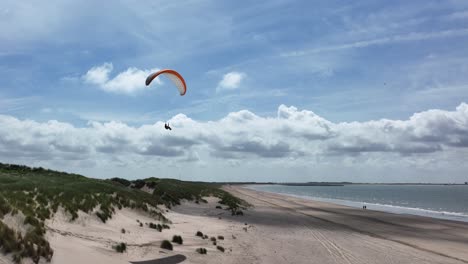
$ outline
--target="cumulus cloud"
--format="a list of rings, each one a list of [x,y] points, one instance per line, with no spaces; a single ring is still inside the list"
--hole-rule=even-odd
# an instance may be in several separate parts
[[[82,77],[85,83],[92,84],[97,86],[101,89],[107,92],[123,94],[133,94],[139,91],[146,89],[145,82],[146,77],[151,73],[158,70],[158,69],[143,70],[133,67],[128,68],[127,70],[119,73],[114,78],[110,78],[110,75],[113,70],[113,63],[105,63],[101,65],[93,67],[84,75]],[[160,79],[156,79],[157,83],[160,83]]]
[[[373,162],[379,164],[398,164],[402,161],[428,163],[443,157],[457,157],[456,152],[468,150],[468,104],[462,103],[454,111],[432,110],[416,113],[406,120],[390,120],[386,119],[363,122],[348,122],[334,123],[308,110],[300,110],[292,106],[280,105],[276,116],[262,117],[246,110],[231,113],[219,120],[200,122],[179,113],[169,121],[173,127],[172,131],[164,131],[162,122],[134,127],[121,122],[90,122],[86,127],[77,127],[71,124],[56,121],[40,122],[29,120],[21,120],[11,116],[0,115],[0,156],[22,160],[48,161],[52,160],[88,162],[105,161],[122,167],[122,161],[134,160],[139,166],[152,160],[167,161],[161,164],[171,164],[175,162],[209,164],[210,161],[224,162],[228,166],[246,166],[253,163],[268,166],[280,162],[291,165],[307,164],[313,161],[323,164],[333,162],[337,166],[348,166],[352,159],[359,158],[359,162]]]
[[[217,89],[218,90],[234,90],[240,87],[241,82],[245,79],[246,75],[245,73],[239,72],[229,72],[223,76],[223,78],[219,83]]]
[[[403,154],[413,154],[438,152],[450,147],[459,148],[463,148],[467,147],[468,135],[468,106],[465,102],[458,106],[454,112],[439,110],[431,110],[415,114],[405,121],[395,120],[382,120],[359,123],[358,122],[348,123],[339,123],[334,126],[338,134],[337,138],[327,147],[331,151],[341,153],[388,152],[393,152]]]

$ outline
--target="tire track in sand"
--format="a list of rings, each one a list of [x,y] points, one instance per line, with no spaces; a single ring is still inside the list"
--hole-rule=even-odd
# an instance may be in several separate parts
[[[357,233],[384,240],[391,241],[398,244],[410,247],[414,249],[437,255],[443,257],[462,262],[468,264],[467,260],[462,259],[439,252],[421,247],[407,242],[396,239],[394,239],[377,234],[367,231],[362,230],[348,225],[340,223],[321,217],[309,214],[272,202],[266,200],[246,193],[236,189],[229,188],[228,191],[236,193],[236,192],[240,194],[248,197],[255,200],[277,207],[284,209],[284,210],[292,212],[317,219],[322,221],[326,223],[333,224],[342,228],[344,228]]]

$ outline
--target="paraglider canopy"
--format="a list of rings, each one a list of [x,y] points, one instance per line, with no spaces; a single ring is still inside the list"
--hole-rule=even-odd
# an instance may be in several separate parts
[[[153,80],[160,75],[163,75],[167,77],[175,84],[179,91],[181,96],[185,95],[187,89],[185,81],[181,75],[177,72],[174,70],[168,69],[165,69],[158,71],[149,75],[146,80],[146,86],[150,85]]]

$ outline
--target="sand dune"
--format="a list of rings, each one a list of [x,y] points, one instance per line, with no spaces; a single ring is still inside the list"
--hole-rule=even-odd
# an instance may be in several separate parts
[[[165,214],[172,222],[171,229],[160,232],[150,228],[144,223],[159,223],[147,215],[128,209],[117,210],[115,215],[104,224],[97,217],[84,214],[80,214],[79,218],[70,224],[68,216],[59,213],[53,219],[47,222],[47,237],[55,253],[51,263],[56,264],[65,263],[69,264],[96,263],[110,264],[146,261],[181,254],[187,257],[186,263],[224,263],[224,259],[232,257],[230,250],[233,246],[232,234],[243,232],[243,223],[219,219],[220,216],[231,215],[228,211],[216,209],[218,198],[208,198],[209,204],[198,204],[186,202]],[[216,242],[226,248],[226,253],[219,252],[209,239],[205,239],[195,236],[196,231],[201,231],[211,237],[221,235],[227,239]],[[174,244],[174,251],[161,249],[160,245],[163,240],[171,240],[173,235],[181,235],[184,241],[183,245]],[[111,247],[121,242],[127,243],[127,251],[123,253],[118,253]],[[201,247],[208,249],[208,255],[201,255],[195,250]],[[144,224],[140,227],[138,220]],[[126,233],[121,233],[124,228]]]

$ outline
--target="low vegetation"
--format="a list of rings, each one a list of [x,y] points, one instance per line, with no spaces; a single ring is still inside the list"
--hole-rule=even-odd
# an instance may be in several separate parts
[[[206,248],[197,248],[196,251],[197,252],[200,254],[207,254],[207,252]]]
[[[41,168],[34,168],[18,165],[4,164],[0,163],[0,248],[4,254],[10,254],[16,263],[21,263],[23,258],[29,258],[35,263],[39,263],[41,258],[50,261],[53,255],[53,251],[45,237],[45,226],[44,221],[51,218],[61,207],[69,216],[69,221],[77,220],[79,211],[90,214],[94,214],[103,222],[112,217],[116,210],[126,207],[141,210],[153,215],[157,220],[168,221],[161,213],[149,208],[155,208],[157,203],[152,196],[142,191],[128,188],[119,183],[112,181],[92,179],[79,175],[53,171]],[[23,214],[26,231],[22,235],[3,224],[2,220],[4,216],[9,215]]]
[[[173,250],[173,246],[171,242],[167,240],[163,240],[160,246],[161,248],[169,250]]]
[[[166,224],[155,224],[151,222],[150,221],[149,226],[150,228],[158,230],[160,232],[162,232],[163,229],[170,229],[170,226]]]
[[[203,234],[201,231],[197,231],[196,234],[196,236],[202,237],[202,239],[204,235]]]
[[[219,251],[224,252],[225,252],[225,251],[224,247],[218,245],[217,248]]]
[[[36,226],[32,226],[28,232],[24,236],[4,224],[0,220],[0,248],[4,254],[11,254],[15,263],[21,263],[22,259],[27,257],[32,259],[33,263],[39,263],[41,256],[47,261],[51,261],[53,255],[53,251],[50,247],[49,243],[45,240],[43,236],[45,233],[44,227],[40,224]]]
[[[171,208],[172,206],[179,205],[182,200],[207,203],[207,201],[202,197],[214,196],[220,199],[219,204],[227,206],[227,210],[231,211],[233,215],[239,215],[241,211],[249,206],[246,202],[221,189],[221,185],[213,183],[193,182],[188,182],[172,179],[167,179],[150,178],[143,180],[139,180],[138,183],[133,183],[132,187],[141,189],[146,186],[148,188],[153,190],[153,195],[160,204],[166,205],[166,207]]]
[[[174,235],[172,239],[172,242],[175,243],[182,245],[183,244],[183,240],[181,236],[177,235]]]
[[[45,219],[51,219],[60,209],[69,215],[69,221],[77,220],[80,211],[87,214],[93,214],[104,223],[111,218],[119,209],[128,208],[146,212],[156,220],[161,221],[161,224],[150,223],[150,227],[158,230],[169,229],[169,220],[157,209],[157,205],[164,205],[168,208],[180,204],[182,200],[197,201],[207,203],[202,197],[213,196],[220,198],[219,203],[234,215],[239,215],[249,205],[243,201],[220,189],[220,185],[208,183],[192,182],[183,182],[179,180],[150,178],[142,180],[131,181],[119,178],[114,178],[107,180],[92,179],[76,174],[65,173],[42,168],[32,168],[26,166],[0,163],[0,248],[3,253],[11,255],[15,263],[21,263],[23,258],[30,258],[34,263],[38,263],[42,258],[49,262],[52,258],[53,251],[45,237]],[[12,215],[23,214],[26,231],[22,235],[5,225],[1,220],[8,214]],[[200,232],[198,236],[208,238]],[[139,226],[143,226],[143,222],[139,222]],[[127,232],[122,228],[121,233]]]
[[[120,243],[114,246],[113,247],[116,252],[122,253],[126,251],[127,247],[126,243],[122,243],[124,242]]]

